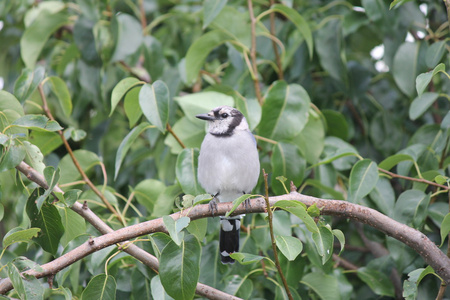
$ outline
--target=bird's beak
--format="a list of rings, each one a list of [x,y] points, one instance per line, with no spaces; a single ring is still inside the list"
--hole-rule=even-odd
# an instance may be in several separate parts
[[[195,116],[197,117],[195,118],[203,119],[201,120],[211,121],[216,119],[214,117],[207,114],[200,114]]]

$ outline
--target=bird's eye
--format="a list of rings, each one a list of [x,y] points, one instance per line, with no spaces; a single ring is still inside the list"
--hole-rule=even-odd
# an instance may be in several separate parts
[[[226,113],[222,113],[224,114],[221,114],[222,119],[223,118],[227,118],[229,115]]]

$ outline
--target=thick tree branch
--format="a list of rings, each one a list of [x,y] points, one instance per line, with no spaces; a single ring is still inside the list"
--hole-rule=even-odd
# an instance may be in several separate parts
[[[96,228],[96,229],[103,234],[112,233],[115,231],[110,227],[86,206],[78,202],[75,202],[71,209],[80,215]],[[157,258],[133,244],[120,243],[119,246],[122,250],[135,258],[156,272],[158,272],[159,264]],[[196,294],[209,299],[223,300],[226,299],[232,299],[236,300],[241,298],[232,296],[226,293],[201,283],[198,283],[196,289]],[[21,162],[16,168],[30,180],[36,183],[43,188],[49,188],[43,176],[24,162]],[[66,266],[60,266],[52,261],[48,270],[46,266],[49,264],[43,265],[45,271],[39,276],[35,276],[39,278],[55,274]],[[0,280],[0,295],[12,289],[12,285],[9,279]],[[57,186],[55,186],[54,191],[63,193],[63,191]]]

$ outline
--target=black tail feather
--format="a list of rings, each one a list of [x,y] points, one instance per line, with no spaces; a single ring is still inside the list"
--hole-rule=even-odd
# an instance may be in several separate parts
[[[240,218],[234,218],[230,219],[226,218],[221,218],[220,240],[219,247],[220,254],[221,258],[221,262],[224,264],[232,264],[236,261],[229,256],[231,253],[238,252],[239,250],[240,226]]]

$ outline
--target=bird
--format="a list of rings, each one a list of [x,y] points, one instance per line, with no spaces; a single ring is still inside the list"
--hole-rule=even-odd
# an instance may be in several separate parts
[[[204,114],[195,115],[200,119],[208,122],[208,128],[207,133],[201,145],[198,161],[198,181],[205,191],[214,197],[209,203],[211,212],[217,211],[217,202],[230,202],[245,194],[250,194],[258,181],[260,170],[260,164],[256,141],[243,114],[238,110],[229,106],[219,106]],[[219,250],[222,264],[233,264],[235,260],[230,257],[230,253],[239,252],[240,226],[242,215],[230,217],[220,217],[220,223]]]

